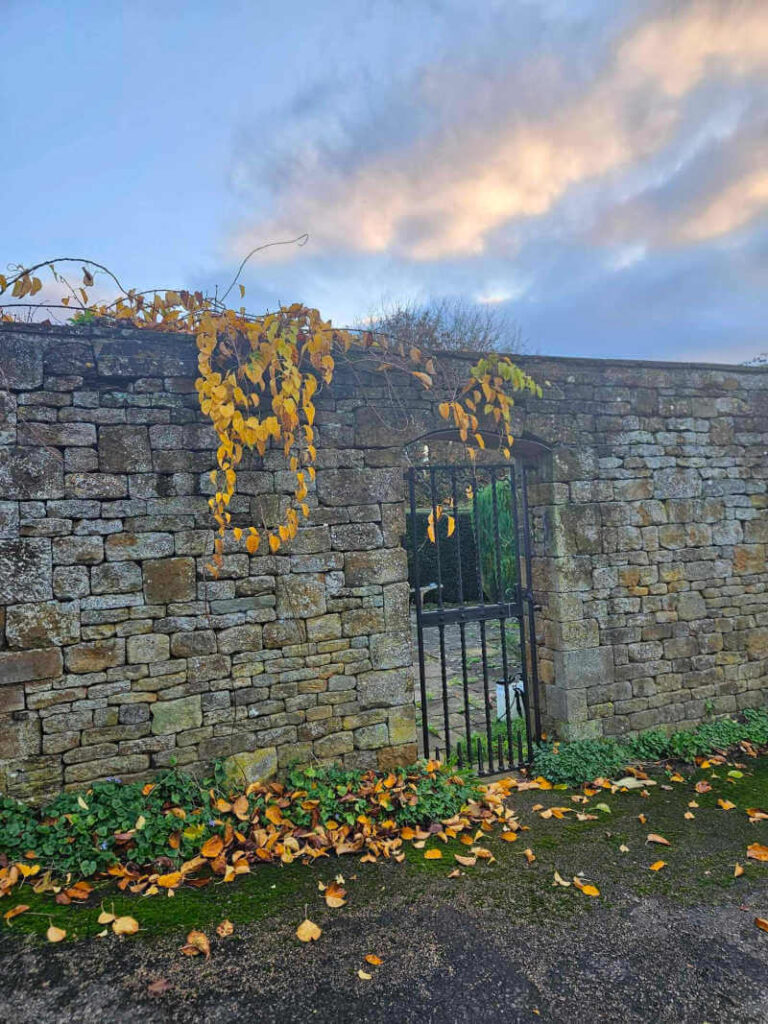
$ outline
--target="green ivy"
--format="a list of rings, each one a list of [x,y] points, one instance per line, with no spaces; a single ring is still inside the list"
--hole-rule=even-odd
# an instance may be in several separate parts
[[[662,729],[648,730],[621,742],[611,739],[589,740],[543,745],[536,752],[533,764],[533,773],[544,777],[556,784],[576,785],[601,777],[616,778],[630,763],[640,761],[656,761],[669,758],[691,761],[696,757],[731,748],[744,740],[758,747],[768,746],[768,709],[746,709],[738,719],[726,718],[704,723],[690,730],[679,730],[669,735]]]

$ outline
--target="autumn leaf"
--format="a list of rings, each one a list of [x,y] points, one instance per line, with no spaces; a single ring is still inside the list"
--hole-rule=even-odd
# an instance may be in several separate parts
[[[442,851],[433,847],[432,849],[425,850],[424,854],[424,858],[430,860],[442,859]]]
[[[752,843],[747,848],[747,857],[762,862],[768,862],[768,846],[757,843]]]
[[[115,915],[106,911],[102,910],[97,919],[97,923],[102,924],[108,924],[112,923],[115,919]]]
[[[133,917],[127,916],[122,916],[116,918],[112,923],[112,929],[115,934],[122,935],[126,935],[135,934],[139,929],[139,924]]]
[[[47,929],[46,936],[47,940],[52,943],[57,943],[63,940],[67,934],[66,930],[57,927],[52,925]]]
[[[364,957],[366,962],[374,966],[382,965],[383,961],[381,958],[374,954],[369,954]]]
[[[309,919],[305,919],[296,930],[296,934],[300,941],[307,943],[313,941],[317,941],[320,937],[323,931],[318,926]]]
[[[570,887],[571,883],[563,878],[556,870],[554,876],[553,886]]]
[[[653,833],[647,834],[647,842],[668,846],[671,845],[669,841],[661,835]]]
[[[473,856],[463,856],[458,854],[454,854],[454,859],[461,865],[465,867],[470,867],[475,866],[477,862],[477,858]]]
[[[186,946],[181,947],[181,951],[186,955],[191,956],[197,955],[201,953],[205,955],[206,959],[210,957],[210,943],[205,933],[198,930],[191,930],[187,936]]]
[[[695,784],[694,788],[697,793],[702,794],[710,791],[712,787],[709,783],[704,780],[701,780]]]
[[[533,863],[536,859],[536,858],[531,848],[526,848],[523,853],[526,859],[529,864]]]
[[[171,988],[171,983],[165,978],[159,978],[147,985],[147,993],[154,996],[163,994]]]
[[[733,877],[737,878],[742,876],[744,873],[744,868],[741,864],[737,862],[734,867]]]
[[[768,920],[757,916],[754,920],[756,927],[768,933]]]
[[[655,872],[659,871],[666,866],[666,862],[662,860],[658,860],[651,865],[649,869]]]
[[[234,931],[234,926],[230,920],[225,919],[216,928],[217,935],[222,938],[232,935]]]
[[[591,884],[586,884],[577,876],[573,876],[573,885],[584,894],[591,897],[598,897],[600,894],[599,889],[595,886]]]
[[[514,842],[518,840],[518,835],[513,831],[506,831],[501,833],[500,838],[507,842]]]
[[[158,876],[156,880],[156,884],[161,887],[168,888],[173,888],[179,885],[182,881],[183,877],[180,871]]]
[[[8,922],[17,916],[29,910],[29,905],[19,904],[9,910],[3,915],[5,920]]]
[[[720,797],[717,801],[718,806],[727,811],[733,809],[738,805],[728,800],[721,798]]]
[[[218,835],[214,835],[207,840],[206,841],[201,848],[201,853],[205,858],[212,859],[216,858],[222,852],[224,845],[222,837]]]
[[[358,968],[357,975],[360,980],[371,980],[373,976],[363,970]]]
[[[342,906],[346,903],[346,892],[344,888],[334,881],[325,888],[324,895],[325,901],[328,907],[333,908],[338,908]]]

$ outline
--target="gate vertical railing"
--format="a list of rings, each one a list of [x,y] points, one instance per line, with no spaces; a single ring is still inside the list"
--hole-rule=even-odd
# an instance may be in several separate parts
[[[467,467],[456,465],[415,466],[408,470],[410,569],[416,635],[422,754],[442,758],[455,758],[460,765],[470,765],[481,775],[529,764],[542,737],[532,580],[532,555],[526,467],[505,463]],[[517,645],[507,631],[511,622],[517,625]],[[451,669],[458,659],[461,675],[451,678]],[[425,606],[425,598],[435,592],[435,606]],[[466,591],[475,575],[474,601]],[[440,690],[438,700],[429,688],[432,682]],[[428,536],[430,515],[434,538]],[[471,566],[467,547],[474,548]],[[480,514],[481,493],[485,512]],[[452,519],[453,529],[444,527]]]

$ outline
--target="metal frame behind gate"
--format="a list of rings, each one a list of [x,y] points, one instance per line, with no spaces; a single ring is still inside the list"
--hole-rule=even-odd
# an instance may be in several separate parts
[[[412,584],[414,592],[424,755],[431,754],[425,651],[425,630],[438,630],[443,709],[443,746],[434,748],[435,757],[455,758],[460,766],[469,765],[482,775],[528,765],[542,736],[531,567],[532,560],[526,466],[506,463],[468,467],[457,465],[416,466],[405,473],[408,484],[411,519]],[[470,719],[470,701],[467,655],[467,626],[479,623],[484,709],[485,740],[473,735]],[[461,653],[463,701],[463,737],[452,737],[446,659],[446,629],[458,628]],[[435,533],[434,553],[437,581],[437,607],[424,608],[419,553],[418,512],[432,511]],[[496,594],[487,599],[483,591],[481,536],[478,513],[478,487],[491,485]],[[502,678],[494,681],[503,687],[506,737],[497,732],[495,744],[492,720],[487,625],[495,620],[499,623]],[[502,537],[499,530],[499,504],[508,500],[516,539],[516,581],[502,593]],[[459,511],[459,489],[464,479],[471,483],[470,515],[475,551],[474,566],[464,564],[461,538],[468,527]],[[512,677],[506,632],[507,620],[516,620],[519,631],[521,688]],[[448,545],[454,545],[456,603],[446,604],[443,595],[444,587],[442,561]],[[451,537],[440,527],[439,511],[447,506],[456,523]],[[471,603],[465,599],[465,584],[470,578],[474,577],[477,599]],[[512,707],[517,709],[525,729],[513,728]],[[478,473],[489,482],[481,486]],[[508,480],[509,489],[498,486]]]

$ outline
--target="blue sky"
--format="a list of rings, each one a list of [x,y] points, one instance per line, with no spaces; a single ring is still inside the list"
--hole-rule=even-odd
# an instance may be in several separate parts
[[[534,350],[550,354],[738,362],[768,348],[768,2],[755,0],[309,0],[212,3],[195,0],[80,0],[76,3],[0,0],[0,69],[1,107],[0,217],[3,263],[70,254],[97,258],[134,287],[209,287],[228,281],[237,262],[253,245],[310,233],[306,247],[275,249],[254,259],[245,276],[248,304],[256,310],[295,300],[316,306],[339,323],[355,323],[385,302],[447,296],[489,303],[514,316]]]

